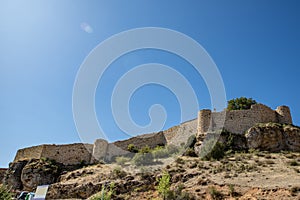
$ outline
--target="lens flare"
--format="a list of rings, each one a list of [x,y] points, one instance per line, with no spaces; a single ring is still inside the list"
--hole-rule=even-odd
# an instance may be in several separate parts
[[[84,22],[80,24],[81,29],[86,32],[89,33],[93,33],[93,29],[92,28],[88,23]]]

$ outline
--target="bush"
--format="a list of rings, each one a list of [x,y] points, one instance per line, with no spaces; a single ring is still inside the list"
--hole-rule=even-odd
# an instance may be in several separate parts
[[[137,166],[149,165],[153,163],[154,162],[153,155],[150,153],[137,153],[132,159],[133,164]]]
[[[158,179],[158,184],[157,188],[158,192],[163,199],[166,200],[193,200],[195,199],[193,196],[186,192],[182,192],[184,187],[181,183],[175,190],[171,190],[170,187],[171,186],[170,179],[171,179],[170,175],[166,172],[165,171],[161,178]]]
[[[127,148],[128,151],[134,153],[138,153],[139,150],[138,149],[134,144],[129,144]]]
[[[168,152],[169,155],[175,154],[179,152],[179,149],[174,145],[171,144],[166,147],[166,148]]]
[[[194,157],[198,157],[196,153],[195,152],[194,148],[187,148],[184,153],[183,155],[185,156]]]
[[[168,196],[168,195],[170,192],[170,185],[171,187],[170,180],[170,174],[166,172],[165,171],[161,178],[158,179],[158,184],[157,188],[158,192],[164,200],[166,200]]]
[[[200,157],[205,160],[218,160],[222,159],[225,155],[225,149],[224,145],[218,142],[215,143],[213,140],[210,140],[203,144],[200,151]]]
[[[116,167],[116,169],[115,167],[111,173],[111,177],[114,178],[123,178],[128,174],[124,171],[123,171],[121,167]]]
[[[222,199],[223,195],[217,190],[216,191],[215,187],[212,186],[212,187],[207,188],[209,189],[209,193],[212,199],[216,200],[221,199]]]
[[[239,98],[233,99],[228,101],[227,111],[228,110],[244,110],[249,109],[252,107],[250,106],[257,103],[257,102],[251,98],[241,97]]]
[[[146,153],[150,153],[151,151],[150,147],[147,145],[143,147],[137,152],[145,154]]]
[[[168,150],[166,148],[159,146],[157,147],[153,150],[152,151],[153,158],[157,159],[160,158],[165,158],[169,156]]]
[[[9,190],[5,185],[0,185],[0,199],[3,200],[11,200],[13,196],[11,192]]]
[[[115,191],[114,192],[115,187],[114,183],[112,183],[110,184],[110,188],[107,192],[107,188],[106,190],[105,186],[102,186],[102,189],[100,194],[93,196],[95,197],[90,198],[90,200],[110,200],[112,199],[112,195],[114,195]]]
[[[119,156],[121,157],[116,157],[115,159],[117,164],[122,165],[120,166],[125,166],[125,163],[130,161],[131,160],[127,157]]]

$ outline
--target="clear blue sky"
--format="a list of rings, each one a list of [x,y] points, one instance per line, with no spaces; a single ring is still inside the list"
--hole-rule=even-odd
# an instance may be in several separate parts
[[[299,89],[300,61],[300,4],[298,0],[278,1],[274,0],[266,1],[256,0],[200,1],[140,1],[88,1],[70,0],[36,1],[30,0],[26,1],[2,0],[0,4],[0,89],[1,93],[0,104],[0,167],[6,167],[12,161],[17,149],[42,144],[56,144],[80,142],[73,119],[72,110],[72,91],[77,72],[84,59],[93,48],[110,36],[129,29],[143,27],[162,27],[179,31],[193,38],[205,48],[217,65],[223,78],[226,90],[227,99],[243,96],[251,97],[273,108],[283,104],[290,106],[295,124],[300,125],[300,98]],[[112,119],[108,104],[110,95],[115,79],[135,65],[150,62],[166,63],[187,76],[200,99],[201,104],[199,109],[210,107],[209,96],[202,78],[195,77],[193,70],[179,67],[187,64],[182,60],[165,52],[154,51],[150,52],[133,52],[116,61],[106,76],[105,86],[98,88],[96,96],[96,107],[98,118],[106,131],[111,131],[110,140],[123,139]],[[180,122],[180,115],[176,98],[166,89],[156,86],[146,87],[135,93],[130,104],[133,118],[140,124],[148,123],[147,109],[154,103],[160,103],[165,106],[168,116],[165,129]],[[101,96],[102,101],[98,101]]]

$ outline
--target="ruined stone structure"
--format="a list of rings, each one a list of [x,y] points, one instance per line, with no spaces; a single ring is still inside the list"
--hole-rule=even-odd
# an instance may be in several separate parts
[[[223,128],[230,132],[234,133],[243,134],[247,130],[253,126],[258,123],[265,123],[272,122],[277,123],[292,124],[292,119],[289,107],[285,106],[279,106],[276,110],[272,110],[272,109],[262,104],[256,104],[251,106],[251,109],[247,110],[239,110],[216,112],[211,112],[211,110],[203,110],[199,111],[198,116],[198,135],[204,135],[207,131],[211,130],[215,130]]]
[[[45,158],[53,159],[66,165],[78,164],[84,161],[86,163],[93,163],[99,160],[106,160],[110,161],[114,157],[128,154],[127,148],[129,144],[134,144],[137,148],[141,148],[147,145],[152,148],[161,145],[171,144],[176,146],[180,146],[187,142],[188,138],[192,135],[197,135],[198,138],[202,138],[208,130],[215,130],[223,128],[232,133],[242,134],[257,123],[264,123],[271,122],[287,124],[292,124],[292,118],[290,113],[290,109],[286,106],[280,106],[275,110],[272,109],[262,104],[255,104],[248,110],[238,110],[218,112],[213,112],[210,110],[201,110],[198,114],[198,119],[191,120],[157,133],[146,134],[131,138],[126,140],[109,143],[102,139],[96,140],[94,144],[47,145],[42,145],[18,150],[17,154],[14,161]]]
[[[15,157],[14,162],[23,160],[36,159],[45,158],[52,159],[58,162],[62,163],[66,165],[74,165],[82,163],[82,162],[89,163],[91,159],[91,154],[92,150],[93,146],[94,145],[77,143],[78,144],[58,145],[41,145],[22,149],[18,150],[18,151]]]

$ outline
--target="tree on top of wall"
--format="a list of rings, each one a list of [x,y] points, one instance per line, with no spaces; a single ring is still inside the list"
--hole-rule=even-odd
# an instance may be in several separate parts
[[[257,104],[257,102],[251,98],[241,97],[239,98],[233,99],[228,101],[227,111],[228,110],[243,110],[250,109],[252,104]]]

